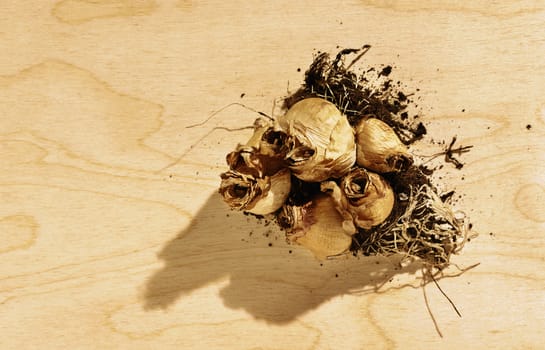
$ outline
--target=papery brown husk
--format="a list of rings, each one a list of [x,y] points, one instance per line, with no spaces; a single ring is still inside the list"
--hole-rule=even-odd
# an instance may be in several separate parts
[[[283,115],[278,118],[278,125],[292,140],[290,152],[286,156],[290,168],[295,176],[305,181],[312,182],[320,182],[332,178],[337,178],[346,174],[356,161],[356,146],[354,136],[354,132],[347,119],[332,102],[320,98],[307,98],[295,104]]]
[[[370,116],[362,119],[356,126],[357,164],[360,166],[378,173],[382,173],[406,171],[413,163],[413,157],[408,151],[407,146],[402,143],[393,129],[387,124],[379,119]]]
[[[384,178],[377,174],[360,168],[356,168],[346,175],[343,179],[340,186],[343,197],[343,204],[352,215],[356,226],[360,228],[368,229],[385,221],[392,211],[395,201],[394,193],[390,185]]]
[[[291,189],[291,175],[288,169],[283,169],[272,175],[261,178],[257,178],[231,170],[221,174],[222,181],[220,185],[219,192],[223,197],[224,201],[233,209],[240,210],[257,215],[265,215],[273,213],[280,209],[287,199]]]
[[[287,228],[286,232],[286,236],[289,241],[303,246],[310,250],[318,259],[324,259],[333,257],[348,252],[352,241],[351,236],[347,234],[343,231],[343,217],[335,209],[335,202],[330,196],[324,194],[313,197],[313,200],[303,205],[297,206],[286,204],[277,217],[283,226]]]
[[[238,145],[235,151],[229,153],[226,157],[226,161],[230,169],[239,173],[253,176],[255,178],[262,178],[266,176],[271,176],[288,166],[284,159],[289,149],[290,141],[288,135],[274,127],[273,123],[261,118],[255,121],[254,126],[254,132],[245,145]]]

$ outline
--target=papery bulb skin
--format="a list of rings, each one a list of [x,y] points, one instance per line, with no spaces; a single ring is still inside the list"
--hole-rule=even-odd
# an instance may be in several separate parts
[[[242,174],[231,170],[220,175],[222,179],[219,190],[225,202],[233,209],[240,210],[257,215],[265,215],[273,213],[280,209],[289,195],[291,188],[291,177],[289,169],[283,169],[271,176],[266,176],[262,178],[255,178],[254,176]]]
[[[376,118],[367,118],[361,120],[356,127],[357,163],[360,166],[378,173],[384,173],[406,171],[413,163],[413,157],[408,151],[407,147],[401,141],[393,129],[388,125],[382,121]]]
[[[290,226],[287,230],[287,237],[290,242],[294,242],[305,247],[311,251],[317,259],[322,260],[345,254],[349,250],[352,240],[351,236],[345,233],[343,229],[343,217],[335,209],[335,202],[331,197],[321,193],[305,206],[285,206],[281,215]]]
[[[340,186],[335,182],[331,181],[323,182],[321,186],[323,192],[327,192],[334,199],[337,209],[345,219],[344,225],[347,231],[351,230],[355,231],[358,228],[369,229],[384,222],[388,217],[392,211],[395,202],[395,198],[393,190],[387,181],[378,174],[366,170],[361,168],[355,168],[342,179]]]
[[[353,129],[348,122],[346,116],[342,114],[334,104],[324,99],[318,98],[307,98],[296,103],[282,116],[278,118],[278,125],[291,139],[291,146],[286,158],[290,168],[295,176],[304,181],[311,182],[319,182],[331,178],[338,178],[346,174],[356,161],[356,147]]]

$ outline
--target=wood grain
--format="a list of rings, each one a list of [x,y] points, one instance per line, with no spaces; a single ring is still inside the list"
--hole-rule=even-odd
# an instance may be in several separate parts
[[[184,0],[53,0],[49,1],[3,1],[0,8],[0,210],[0,348],[265,349],[462,348],[534,349],[542,347],[541,330],[545,327],[545,175],[545,26],[545,6],[539,1],[521,0],[492,5],[481,1],[461,4],[457,1],[347,1],[332,6],[330,2],[196,2]],[[266,113],[279,113],[273,101],[298,87],[315,50],[334,51],[336,46],[357,47],[367,43],[373,45],[364,64],[393,64],[395,77],[417,92],[419,110],[432,138],[442,140],[457,135],[460,143],[474,145],[461,171],[444,167],[437,180],[461,194],[455,208],[466,211],[479,235],[452,261],[464,268],[478,262],[479,266],[458,277],[441,279],[441,285],[464,315],[459,319],[439,291],[431,285],[424,287],[431,309],[444,336],[439,338],[426,308],[418,265],[399,268],[394,258],[349,258],[319,263],[305,250],[286,244],[279,230],[227,209],[216,193],[226,153],[249,135],[247,130],[232,132],[213,128],[250,126],[256,114],[233,104],[199,127],[187,129],[230,103],[239,102]],[[412,151],[423,156],[441,148],[422,144]]]

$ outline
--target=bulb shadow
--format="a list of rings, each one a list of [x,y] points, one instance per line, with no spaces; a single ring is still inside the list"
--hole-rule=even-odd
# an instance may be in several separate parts
[[[235,309],[243,309],[258,319],[277,324],[287,323],[337,296],[345,294],[382,292],[391,288],[400,288],[399,284],[388,284],[396,274],[414,274],[421,270],[421,264],[414,263],[404,268],[399,267],[399,260],[394,257],[349,257],[319,262],[302,247],[289,245],[285,242],[283,233],[272,223],[246,216],[241,213],[230,211],[223,202],[218,194],[211,196],[187,228],[164,246],[157,258],[164,260],[164,266],[150,277],[146,284],[143,303],[146,310],[165,309],[177,302],[184,295],[220,279],[229,278],[229,284],[220,291],[220,296],[227,307]]]

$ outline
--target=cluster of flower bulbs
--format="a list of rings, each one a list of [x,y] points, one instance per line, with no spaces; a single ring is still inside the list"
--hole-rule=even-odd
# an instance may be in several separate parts
[[[332,103],[324,99],[312,97],[300,100],[275,120],[257,119],[254,125],[254,133],[246,144],[241,144],[225,158],[230,169],[221,174],[220,194],[231,208],[262,216],[275,215],[285,229],[288,241],[305,246],[321,259],[337,256],[349,251],[353,236],[360,229],[370,229],[384,222],[390,215],[395,203],[395,195],[391,186],[381,174],[404,171],[414,163],[412,156],[391,127],[382,121],[372,116],[363,117],[354,127],[350,125],[346,116]],[[306,203],[295,203],[289,199],[293,195],[292,176],[304,182],[319,183],[320,190]]]

